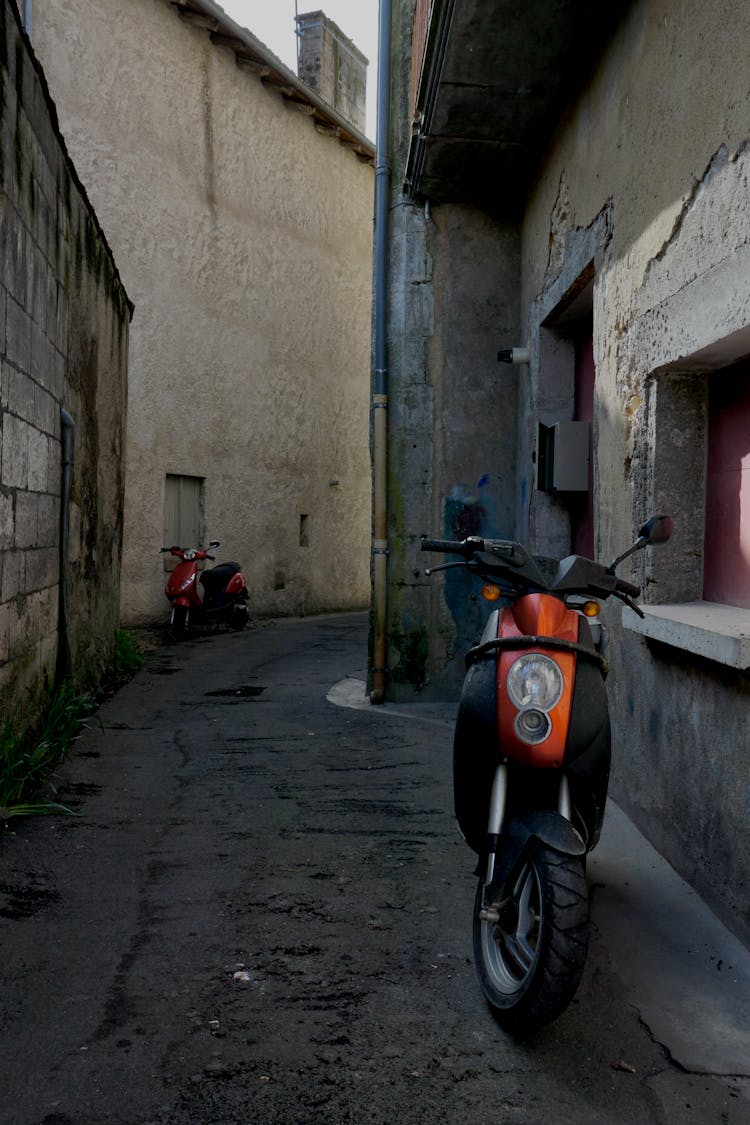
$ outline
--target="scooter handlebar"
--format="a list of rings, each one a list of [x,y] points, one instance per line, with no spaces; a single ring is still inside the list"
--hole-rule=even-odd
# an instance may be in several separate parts
[[[199,547],[195,551],[195,556],[197,560],[208,559],[215,561],[216,556],[211,555]],[[172,546],[170,547],[163,547],[160,549],[160,553],[171,553],[173,554],[182,552],[183,548],[176,546]]]
[[[641,592],[641,587],[635,584],[630,583],[625,580],[618,578],[616,584],[616,592],[627,596],[633,598],[640,596]]]
[[[433,539],[423,537],[421,540],[420,550],[425,551],[449,554],[457,554],[465,556],[470,556],[475,550],[481,550],[481,541],[475,540],[470,543],[466,541],[456,541]]]

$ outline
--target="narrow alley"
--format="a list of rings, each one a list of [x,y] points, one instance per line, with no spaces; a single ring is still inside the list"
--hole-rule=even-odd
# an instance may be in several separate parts
[[[80,808],[79,817],[28,820],[4,832],[0,865],[0,1030],[0,1120],[15,1125],[202,1125],[206,1123],[523,1123],[705,1125],[750,1121],[748,1033],[750,958],[720,927],[686,934],[666,889],[654,893],[671,912],[671,938],[684,943],[685,957],[669,960],[669,970],[648,968],[659,923],[638,900],[659,868],[648,859],[623,886],[612,885],[630,837],[615,837],[591,866],[594,924],[591,954],[582,987],[569,1012],[530,1043],[515,1043],[494,1024],[476,984],[471,956],[472,859],[451,818],[451,723],[431,710],[338,706],[355,692],[367,657],[364,614],[288,621],[157,649],[134,680],[100,710],[64,768],[60,796]],[[629,979],[629,963],[641,946],[644,981]],[[711,963],[727,947],[735,963]]]

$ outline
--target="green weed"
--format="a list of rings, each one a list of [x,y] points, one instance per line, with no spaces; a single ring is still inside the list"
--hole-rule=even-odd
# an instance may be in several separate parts
[[[144,657],[136,639],[132,633],[124,629],[118,629],[115,634],[114,657],[114,668],[116,676],[129,678],[141,669],[144,662]]]
[[[0,729],[0,821],[13,817],[62,812],[72,814],[73,810],[53,800],[32,801],[28,799],[46,783],[54,791],[51,781],[54,771],[66,757],[71,745],[79,735],[94,707],[91,697],[80,694],[70,681],[65,681],[51,696],[38,725],[32,733],[18,734],[17,716],[7,717]]]

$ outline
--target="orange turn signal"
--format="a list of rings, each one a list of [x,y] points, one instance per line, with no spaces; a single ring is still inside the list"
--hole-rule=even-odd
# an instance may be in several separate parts
[[[484,599],[491,602],[499,600],[501,596],[501,590],[495,585],[487,584],[482,587],[481,593]]]
[[[582,611],[585,616],[591,618],[598,616],[600,612],[601,608],[600,604],[594,601],[587,601],[582,607]]]

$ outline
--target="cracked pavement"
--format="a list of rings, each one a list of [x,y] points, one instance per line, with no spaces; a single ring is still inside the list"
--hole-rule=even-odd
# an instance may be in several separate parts
[[[615,806],[610,807],[602,843],[590,860],[593,924],[591,951],[581,988],[569,1011],[530,1042],[517,1043],[496,1027],[481,998],[471,959],[472,855],[460,839],[451,812],[451,728],[443,710],[426,706],[370,708],[362,697],[366,644],[365,614],[277,622],[242,634],[221,634],[155,650],[143,671],[99,712],[62,772],[61,796],[79,805],[80,817],[31,820],[5,831],[0,854],[0,1035],[0,1119],[20,1125],[201,1125],[205,1123],[522,1123],[565,1121],[571,1125],[746,1125],[750,1120],[750,957],[639,835]]]

